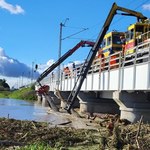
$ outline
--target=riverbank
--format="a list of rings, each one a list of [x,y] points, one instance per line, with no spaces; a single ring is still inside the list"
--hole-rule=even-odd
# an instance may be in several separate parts
[[[34,87],[34,84],[33,86],[27,87],[26,87],[19,89],[11,91],[0,91],[0,98],[5,98],[20,99],[24,100],[35,101],[37,99],[36,94]]]
[[[98,117],[92,118],[76,118],[72,116],[66,115],[68,116],[63,116],[69,119],[66,121],[54,123],[53,122],[49,123],[30,121],[24,121],[12,119],[4,118],[0,118],[0,149],[12,148],[16,149],[29,150],[31,149],[36,150],[40,147],[47,150],[51,149],[52,150],[85,150],[89,149],[95,150],[99,149],[101,150],[105,149],[110,150],[115,149],[130,150],[134,150],[141,149],[146,150],[150,149],[150,124],[143,124],[142,121],[135,124],[130,124],[124,120],[117,120],[113,117],[108,115],[104,117],[104,115]],[[78,121],[78,127],[74,124],[74,120]],[[79,129],[79,122],[83,126]],[[60,115],[61,119],[63,117]],[[71,124],[71,123],[75,125],[73,126]]]

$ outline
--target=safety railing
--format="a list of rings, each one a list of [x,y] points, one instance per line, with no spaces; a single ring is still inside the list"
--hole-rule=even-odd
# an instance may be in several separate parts
[[[139,45],[137,45],[134,49],[135,53],[129,54],[124,56],[122,52],[117,52],[105,58],[98,58],[94,60],[88,72],[88,74],[99,72],[100,73],[104,71],[109,71],[114,69],[118,69],[120,67],[126,67],[128,66],[137,64],[142,63],[148,61],[150,45],[150,41],[146,41],[148,42],[143,42]],[[64,71],[62,74],[64,77],[61,79],[67,79],[76,77],[80,75],[83,66],[82,64],[80,65],[77,66],[79,67],[72,69],[69,75],[64,74]]]
[[[123,80],[122,78],[119,70],[122,70],[122,72],[125,68],[130,67],[131,67],[135,68],[135,71],[133,71],[133,76],[136,74],[136,66],[141,64],[148,63],[150,69],[150,41],[146,41],[148,42],[143,42],[135,47],[135,53],[130,54],[126,55],[123,55],[122,52],[118,52],[109,56],[110,57],[104,58],[99,58],[94,60],[88,72],[88,76],[92,75],[94,79],[95,76],[93,75],[98,73],[99,75],[103,73],[105,74],[106,72],[108,75],[108,83],[109,81],[109,76],[111,76],[111,71],[116,70],[118,70],[118,86],[121,90],[122,88],[121,86],[120,88],[119,84],[123,82],[124,81],[119,81],[119,80]],[[62,88],[64,85],[68,87],[67,89],[71,89],[72,87],[75,83],[78,78],[78,76],[83,72],[81,72],[83,65],[84,64],[81,64],[71,70],[69,75],[66,75],[62,70],[61,74],[60,85]],[[49,85],[52,90],[56,88],[58,84],[57,74],[55,74],[51,73],[50,75],[45,78],[41,81],[42,85],[46,84]],[[109,90],[109,85],[107,89]],[[150,75],[150,74],[148,75],[149,77]],[[150,84],[148,83],[147,83],[148,85]]]

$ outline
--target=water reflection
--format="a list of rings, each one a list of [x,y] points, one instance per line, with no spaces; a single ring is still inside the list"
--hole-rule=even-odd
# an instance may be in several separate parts
[[[54,116],[50,115],[47,114],[48,107],[43,107],[35,103],[22,100],[10,99],[0,99],[0,117],[3,117],[8,118],[6,117],[22,120],[27,120],[42,121],[47,122],[52,121]]]

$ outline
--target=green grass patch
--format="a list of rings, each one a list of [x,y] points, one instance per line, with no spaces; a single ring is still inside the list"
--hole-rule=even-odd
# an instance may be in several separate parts
[[[31,87],[27,87],[12,91],[0,91],[0,98],[8,98],[17,99],[28,100],[32,100],[32,101],[36,100],[36,93],[32,85]]]
[[[36,143],[22,147],[21,147],[16,150],[52,150],[52,149],[49,145],[42,143]]]
[[[0,91],[0,98],[9,98],[9,96],[11,92],[9,91]]]
[[[17,99],[30,100],[36,100],[36,92],[30,87],[26,88],[24,88],[14,91],[9,94],[9,98]]]

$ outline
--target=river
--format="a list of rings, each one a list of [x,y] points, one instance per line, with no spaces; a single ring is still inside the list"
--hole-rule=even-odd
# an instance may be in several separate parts
[[[48,107],[43,107],[40,105],[36,104],[36,103],[23,100],[10,99],[0,98],[0,117],[10,118],[22,120],[32,120],[42,122],[52,122],[56,117],[47,113],[48,109]]]
[[[89,121],[87,119],[86,121],[81,118],[75,117],[67,113],[62,113],[51,111],[50,111],[49,107],[43,107],[40,105],[36,103],[23,100],[10,99],[0,98],[0,117],[3,117],[11,119],[25,120],[41,122],[47,122],[52,126],[66,124],[68,124],[64,126],[66,127],[66,126],[70,127],[81,128],[87,129],[87,128],[91,129],[95,129],[94,125],[96,124],[92,125],[93,123],[90,122],[90,125],[87,126],[87,121],[89,125]],[[49,111],[49,113],[46,112]]]

